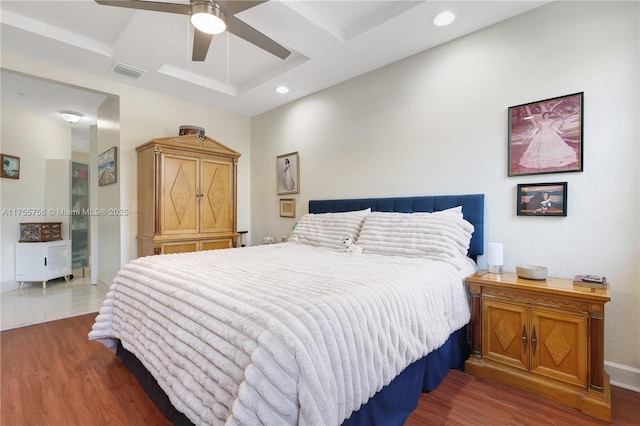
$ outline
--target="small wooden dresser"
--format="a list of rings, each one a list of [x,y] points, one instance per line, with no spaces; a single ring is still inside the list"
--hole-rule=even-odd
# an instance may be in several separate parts
[[[572,279],[550,278],[543,281],[521,279],[514,273],[494,274],[481,271],[466,279],[470,291],[472,314],[472,355],[465,363],[465,371],[475,376],[494,380],[581,410],[585,414],[606,421],[611,421],[611,409],[609,377],[604,369],[604,304],[610,300],[609,290],[574,286]]]
[[[199,137],[195,134],[154,139],[136,148],[138,155],[138,256],[164,254],[234,247],[237,240],[237,165],[239,153],[208,137]]]

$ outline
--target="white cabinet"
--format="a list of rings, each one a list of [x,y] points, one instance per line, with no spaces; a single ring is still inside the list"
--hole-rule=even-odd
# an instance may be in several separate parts
[[[25,281],[41,281],[44,289],[47,281],[55,278],[64,277],[68,282],[68,276],[72,273],[71,264],[71,240],[58,240],[60,241],[40,242],[16,243],[15,250],[15,263],[16,281],[20,281],[20,289]]]

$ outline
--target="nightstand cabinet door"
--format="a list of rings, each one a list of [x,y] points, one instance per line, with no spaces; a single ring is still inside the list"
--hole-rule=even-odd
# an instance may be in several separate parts
[[[531,309],[531,372],[542,375],[586,388],[587,384],[587,318]]]
[[[482,352],[482,356],[523,370],[529,370],[529,338],[528,323],[529,309],[518,305],[501,303],[490,299],[482,299],[482,308],[483,327]]]

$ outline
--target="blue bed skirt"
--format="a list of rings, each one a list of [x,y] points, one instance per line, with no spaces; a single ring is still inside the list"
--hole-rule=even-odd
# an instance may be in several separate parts
[[[349,418],[343,422],[343,426],[395,426],[402,426],[410,414],[417,406],[421,393],[433,390],[440,384],[450,369],[461,369],[469,355],[469,346],[467,342],[466,326],[450,336],[443,346],[408,367],[388,385],[379,392]],[[174,425],[186,426],[193,425],[183,414],[175,409],[156,381],[148,372],[136,357],[125,349],[118,343],[117,355],[138,380],[146,392],[158,408]]]
[[[421,393],[433,390],[440,384],[450,369],[461,369],[469,355],[469,345],[467,341],[466,326],[451,335],[442,347],[410,365],[388,385],[375,395],[363,406],[341,425],[346,426],[402,426],[410,414],[417,407]]]

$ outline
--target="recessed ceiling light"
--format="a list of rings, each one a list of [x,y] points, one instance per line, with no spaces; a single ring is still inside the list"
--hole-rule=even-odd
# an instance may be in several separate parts
[[[443,11],[434,17],[433,21],[434,25],[439,26],[445,26],[451,24],[455,19],[455,15],[453,12],[449,11]]]
[[[280,86],[275,89],[277,93],[284,94],[288,93],[289,92],[289,88],[285,86]]]

